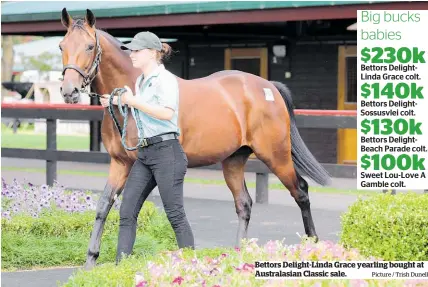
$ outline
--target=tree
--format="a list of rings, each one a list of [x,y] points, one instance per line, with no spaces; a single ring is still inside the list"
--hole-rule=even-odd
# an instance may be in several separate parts
[[[14,61],[14,53],[13,46],[17,44],[25,43],[31,41],[43,39],[43,37],[37,36],[20,36],[2,35],[2,45],[1,45],[3,53],[2,56],[2,65],[1,82],[9,82],[12,80]],[[1,102],[4,98],[8,91],[2,86],[1,91]]]
[[[37,56],[23,56],[22,58],[22,62],[25,69],[26,70],[37,70],[41,72],[46,72],[50,71],[55,70],[55,66],[61,61],[61,57],[58,55],[52,54],[48,52],[45,52]]]
[[[2,82],[8,82],[12,80],[13,66],[14,51],[13,50],[13,41],[12,36],[6,35],[7,36],[2,36],[2,44],[1,46],[3,51],[2,60],[2,69],[1,78]],[[2,91],[1,99],[2,103],[5,95],[6,95],[7,91],[7,90],[2,87]]]

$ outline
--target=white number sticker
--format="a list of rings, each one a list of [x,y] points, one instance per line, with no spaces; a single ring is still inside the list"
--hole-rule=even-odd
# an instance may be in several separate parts
[[[271,89],[267,88],[264,88],[265,98],[268,101],[274,101],[274,97],[272,92]]]

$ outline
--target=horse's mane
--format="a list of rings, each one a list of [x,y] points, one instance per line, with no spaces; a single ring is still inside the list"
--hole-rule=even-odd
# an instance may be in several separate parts
[[[104,37],[108,38],[108,41],[109,39],[111,43],[118,47],[121,51],[128,54],[129,51],[127,50],[121,50],[120,47],[123,43],[115,37],[110,34],[106,32],[101,29],[97,28],[96,30],[100,32],[104,35]]]

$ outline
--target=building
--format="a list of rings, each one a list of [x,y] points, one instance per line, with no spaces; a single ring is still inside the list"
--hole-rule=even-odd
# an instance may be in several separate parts
[[[97,17],[96,26],[117,37],[133,37],[138,31],[149,30],[164,38],[170,39],[170,43],[174,50],[179,51],[166,65],[174,74],[187,79],[191,79],[206,76],[217,71],[227,69],[237,69],[253,73],[270,80],[285,82],[292,91],[295,106],[299,109],[356,109],[357,89],[357,58],[356,51],[357,37],[354,25],[357,20],[357,10],[366,9],[428,9],[428,4],[423,2],[361,1],[280,1],[276,2],[264,1],[208,1],[123,2],[46,2],[42,4],[35,2],[15,2],[2,4],[2,34],[26,34],[50,36],[65,35],[60,20],[61,11],[65,6],[71,15],[83,15],[88,7]],[[332,130],[301,129],[302,137],[318,160],[324,163],[355,163],[357,154],[356,130]]]

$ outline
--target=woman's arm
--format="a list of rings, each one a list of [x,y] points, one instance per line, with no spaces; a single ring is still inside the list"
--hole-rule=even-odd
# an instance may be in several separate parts
[[[157,87],[156,94],[159,100],[159,105],[154,105],[148,104],[132,94],[132,90],[128,87],[124,86],[127,91],[124,99],[127,104],[139,110],[148,114],[153,117],[163,120],[171,120],[177,107],[178,91],[178,85],[175,78],[171,79],[167,78],[163,78]]]
[[[126,104],[146,113],[153,117],[163,120],[170,120],[174,114],[174,110],[171,108],[163,106],[158,106],[150,105],[139,100],[133,95],[131,90],[126,86],[124,87],[128,90],[122,95],[121,106],[124,106]],[[106,94],[101,96],[100,100],[103,107],[108,107],[109,103],[109,97],[112,95]],[[113,105],[118,105],[118,96],[114,96],[112,101]]]
[[[175,111],[170,108],[162,106],[152,105],[143,102],[137,98],[133,96],[127,99],[127,104],[143,112],[148,114],[153,117],[163,120],[170,120],[173,116],[174,112]]]

